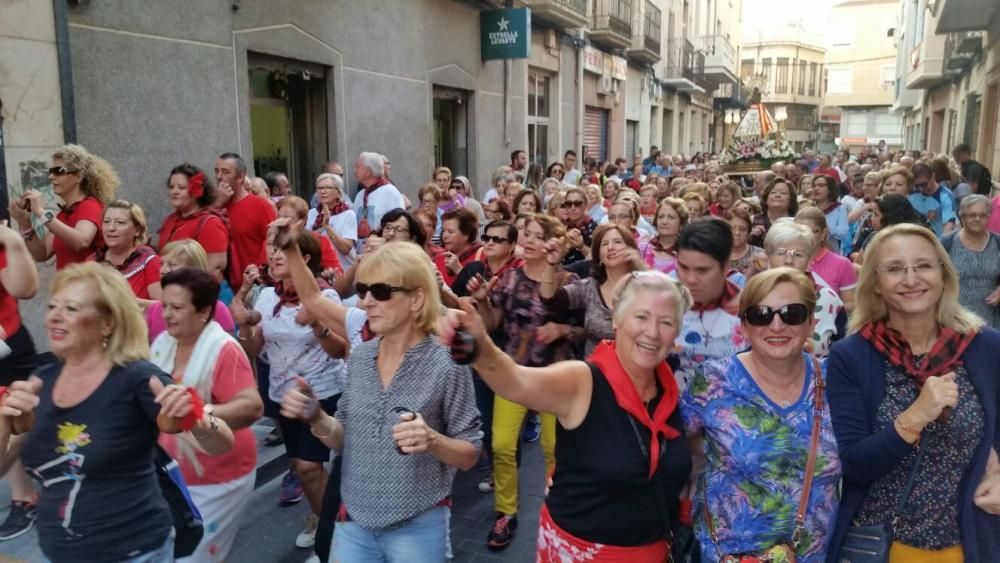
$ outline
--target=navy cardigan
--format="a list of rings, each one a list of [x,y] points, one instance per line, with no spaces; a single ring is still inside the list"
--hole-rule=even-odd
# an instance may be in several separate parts
[[[835,562],[846,531],[866,496],[870,485],[896,468],[913,448],[900,437],[892,424],[882,427],[876,426],[877,410],[885,395],[885,357],[857,333],[832,345],[827,364],[828,396],[833,428],[837,439],[844,479],[841,500],[827,561]],[[1000,331],[984,327],[965,351],[962,358],[970,381],[977,394],[985,415],[985,427],[982,441],[975,450],[973,461],[960,482],[959,524],[965,561],[969,563],[987,563],[995,560],[1000,551],[1000,516],[988,514],[973,504],[974,493],[984,474],[991,446],[1000,451],[1000,436],[997,413],[1000,391],[997,375],[1000,370]]]

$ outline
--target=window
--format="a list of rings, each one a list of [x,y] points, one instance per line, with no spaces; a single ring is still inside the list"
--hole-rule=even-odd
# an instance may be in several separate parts
[[[769,79],[771,76],[771,58],[762,58],[762,65],[761,74]]]
[[[741,80],[745,80],[752,76],[754,71],[754,59],[745,59],[741,61],[740,74]]]
[[[852,93],[853,81],[853,75],[852,68],[827,68],[827,93],[830,94],[844,95]]]
[[[812,62],[814,63],[809,63],[809,70],[808,93],[809,96],[815,96],[816,92],[818,73],[818,63]]]
[[[895,83],[895,65],[882,65],[880,72],[880,76],[881,88],[884,90],[889,90],[894,89]]]
[[[549,117],[549,100],[550,78],[537,72],[529,72],[528,79],[528,115],[531,117]]]
[[[883,138],[896,138],[901,137],[903,125],[903,116],[887,112],[885,113],[879,113],[875,114],[874,131],[874,137]]]
[[[777,58],[776,73],[777,74],[775,90],[775,94],[783,94],[788,93],[788,88],[789,82],[788,78],[789,66],[789,59],[782,57]]]
[[[544,167],[547,163],[548,149],[548,131],[550,108],[550,76],[534,71],[528,72],[528,150],[531,161]]]
[[[867,137],[868,127],[868,114],[863,112],[844,112],[843,119],[842,136],[847,137]]]
[[[807,62],[803,60],[800,60],[798,66],[798,86],[797,91],[798,95],[805,95],[806,74]]]

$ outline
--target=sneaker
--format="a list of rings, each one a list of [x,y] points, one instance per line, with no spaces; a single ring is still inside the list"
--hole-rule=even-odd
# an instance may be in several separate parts
[[[283,438],[278,427],[275,427],[272,431],[265,436],[263,440],[264,445],[268,447],[272,447],[280,445],[284,443]]]
[[[487,547],[491,550],[501,550],[507,547],[513,539],[517,526],[517,519],[516,515],[506,515],[501,513],[497,513],[495,523],[488,536],[487,543]]]
[[[311,514],[305,518],[305,526],[302,532],[299,533],[295,541],[295,545],[300,548],[311,548],[315,545],[315,541],[318,524],[318,516]]]
[[[314,554],[308,558],[304,563],[320,563],[320,558],[316,555]]]
[[[6,519],[0,527],[0,541],[6,541],[17,537],[29,531],[32,527],[35,521],[37,513],[36,505],[27,502],[19,501],[11,501],[10,510]]]
[[[483,493],[489,493],[494,491],[495,487],[494,479],[494,475],[492,471],[478,483],[478,490]]]
[[[279,501],[281,505],[286,506],[293,505],[301,501],[304,495],[302,486],[296,475],[292,471],[288,471],[282,479],[280,497]]]
[[[522,435],[523,440],[527,442],[534,442],[540,439],[541,425],[540,420],[537,414],[531,417],[525,422],[525,426]]]

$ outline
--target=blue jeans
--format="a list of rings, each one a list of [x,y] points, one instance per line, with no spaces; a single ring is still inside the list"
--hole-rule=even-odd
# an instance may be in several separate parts
[[[152,550],[134,557],[119,561],[118,563],[175,563],[174,552],[175,532],[172,527],[170,532],[164,543],[160,546]],[[52,562],[46,559],[50,563]]]
[[[364,528],[353,521],[338,523],[335,529],[333,541],[333,560],[342,563],[376,562],[391,563],[401,562],[414,563],[440,563],[445,560],[448,534],[448,516],[451,510],[445,506],[436,506],[417,516],[402,526],[383,531],[373,531]]]

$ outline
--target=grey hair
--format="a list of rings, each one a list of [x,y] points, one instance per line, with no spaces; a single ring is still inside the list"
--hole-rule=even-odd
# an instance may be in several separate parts
[[[499,175],[496,182],[493,184],[495,185],[501,182],[505,184],[517,181],[518,177],[515,173],[511,172],[512,173],[507,173]]]
[[[375,177],[383,177],[384,173],[385,157],[379,153],[371,152],[363,152],[359,154],[359,159],[362,165],[370,170]]]
[[[666,293],[676,305],[677,311],[677,325],[678,331],[684,315],[691,306],[692,300],[687,290],[664,273],[654,270],[644,270],[640,271],[634,271],[620,279],[615,287],[613,301],[613,316],[615,320],[621,320],[626,312],[631,308],[639,289],[650,290],[659,293]]]
[[[764,241],[764,249],[767,254],[771,254],[776,249],[790,242],[802,242],[805,247],[805,251],[811,259],[816,251],[816,243],[812,231],[808,226],[796,223],[792,220],[785,220],[784,218],[775,222],[768,231]]]
[[[338,175],[331,173],[323,173],[318,176],[315,181],[316,184],[324,180],[332,180],[334,183],[336,188],[343,194],[344,188],[344,183],[342,178]]]
[[[987,216],[991,215],[992,209],[992,202],[987,196],[980,194],[971,194],[964,197],[960,200],[960,208],[959,210],[960,214],[965,212],[969,208],[978,204],[982,204],[986,206],[986,212]]]

